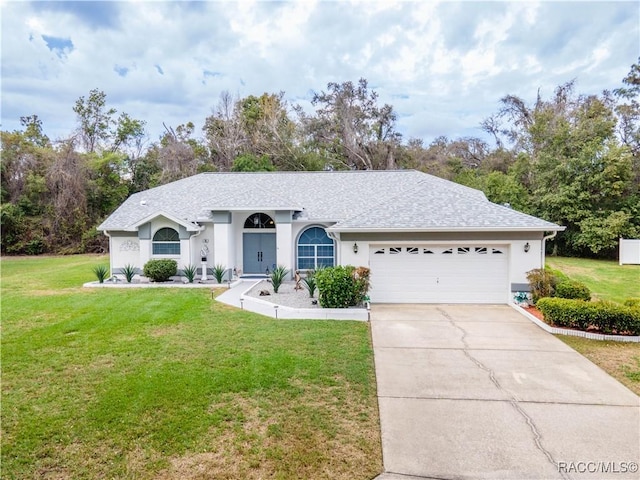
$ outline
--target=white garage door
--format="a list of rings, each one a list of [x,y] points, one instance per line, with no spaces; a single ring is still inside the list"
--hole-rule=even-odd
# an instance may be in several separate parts
[[[508,299],[508,250],[506,246],[468,245],[450,246],[405,245],[401,246],[372,246],[370,252],[371,284],[370,298],[373,303],[506,303]]]

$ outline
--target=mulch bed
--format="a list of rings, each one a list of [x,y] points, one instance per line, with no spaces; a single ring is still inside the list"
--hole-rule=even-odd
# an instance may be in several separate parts
[[[542,313],[534,306],[531,306],[527,307],[521,307],[525,310],[540,320],[544,322],[544,317]]]

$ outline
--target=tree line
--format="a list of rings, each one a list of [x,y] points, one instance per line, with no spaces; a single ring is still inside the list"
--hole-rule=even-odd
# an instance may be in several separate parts
[[[21,130],[0,132],[2,161],[0,218],[2,229],[2,254],[102,252],[107,248],[106,239],[95,227],[131,194],[205,171],[243,171],[373,169],[416,169],[482,190],[493,201],[568,227],[554,242],[554,252],[567,255],[611,257],[615,255],[618,237],[640,237],[640,60],[622,81],[620,88],[597,95],[578,94],[572,81],[557,87],[549,99],[539,95],[531,106],[518,96],[504,95],[496,112],[479,126],[493,142],[473,137],[450,139],[442,135],[427,145],[417,138],[404,139],[396,128],[397,115],[391,105],[382,104],[365,79],[328,84],[326,90],[313,94],[311,114],[285,100],[284,92],[236,98],[225,91],[198,136],[193,123],[167,127],[158,142],[149,142],[144,122],[108,106],[105,92],[95,89],[77,99],[73,107],[78,127],[66,138],[54,141],[48,138],[38,115],[21,117]]]

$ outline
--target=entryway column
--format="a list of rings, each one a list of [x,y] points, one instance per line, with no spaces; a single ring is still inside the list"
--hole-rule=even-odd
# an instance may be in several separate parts
[[[293,250],[292,227],[292,211],[277,211],[275,220],[276,226],[276,246],[277,250],[276,254],[277,258],[277,264],[285,267],[293,273]]]
[[[211,269],[215,264],[220,264],[230,269],[234,268],[231,252],[231,239],[232,235],[231,212],[227,211],[212,211],[214,225],[213,226],[213,251],[212,259],[209,260]]]

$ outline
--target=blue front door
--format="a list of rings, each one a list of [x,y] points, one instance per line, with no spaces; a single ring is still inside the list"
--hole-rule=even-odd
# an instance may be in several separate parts
[[[272,272],[276,265],[276,233],[243,233],[243,255],[244,273],[257,274],[267,274]]]

